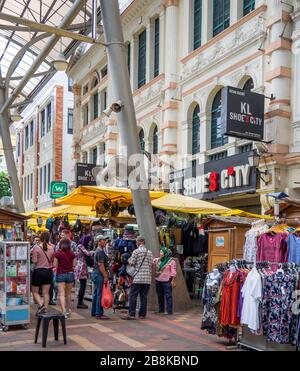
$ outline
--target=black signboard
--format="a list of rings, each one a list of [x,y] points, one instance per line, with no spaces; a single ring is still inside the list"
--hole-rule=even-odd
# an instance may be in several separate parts
[[[83,186],[96,186],[96,181],[92,174],[93,169],[97,167],[97,165],[93,164],[81,163],[77,163],[76,166],[76,187]]]
[[[263,141],[264,137],[264,115],[265,99],[264,95],[228,86],[222,89],[222,100],[221,127],[222,135],[248,139],[256,141]]]
[[[170,174],[170,193],[180,193],[188,196],[206,200],[211,200],[221,196],[245,193],[252,193],[256,192],[256,175],[255,168],[251,167],[248,162],[248,157],[250,152],[232,156],[227,158],[215,161],[208,162],[198,166],[177,171]]]

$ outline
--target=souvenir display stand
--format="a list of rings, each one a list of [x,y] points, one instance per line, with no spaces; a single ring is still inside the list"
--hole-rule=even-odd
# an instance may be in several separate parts
[[[0,321],[3,331],[7,331],[9,326],[14,325],[23,325],[26,329],[30,321],[30,244],[26,242],[2,241],[0,244]]]

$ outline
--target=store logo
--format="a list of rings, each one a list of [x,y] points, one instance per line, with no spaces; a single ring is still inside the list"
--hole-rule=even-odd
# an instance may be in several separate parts
[[[67,195],[68,191],[68,184],[65,182],[52,182],[50,188],[50,197],[51,199],[55,199],[63,197]]]

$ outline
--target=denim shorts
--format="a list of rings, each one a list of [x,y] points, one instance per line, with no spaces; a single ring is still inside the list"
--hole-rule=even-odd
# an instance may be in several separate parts
[[[68,272],[70,273],[58,274],[56,276],[56,282],[59,283],[68,283],[70,284],[75,282],[75,276],[73,272]]]

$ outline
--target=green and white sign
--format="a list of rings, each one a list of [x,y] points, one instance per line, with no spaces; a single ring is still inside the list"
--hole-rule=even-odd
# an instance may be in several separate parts
[[[66,196],[68,193],[68,184],[65,182],[57,182],[53,181],[55,182],[51,182],[50,191],[50,198],[53,199],[57,199]]]

